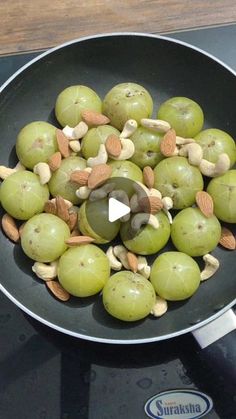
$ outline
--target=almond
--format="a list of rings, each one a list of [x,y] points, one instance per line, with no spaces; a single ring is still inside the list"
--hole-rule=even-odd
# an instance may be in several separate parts
[[[174,129],[171,129],[166,132],[166,133],[163,137],[163,138],[160,144],[160,150],[163,155],[167,157],[173,156],[175,151],[176,145],[176,133]]]
[[[113,157],[117,157],[120,155],[122,148],[121,142],[118,136],[114,134],[112,134],[108,136],[105,143],[106,150],[109,156]]]
[[[127,258],[129,266],[132,272],[136,273],[138,270],[138,259],[136,255],[131,252],[127,252]]]
[[[112,172],[112,168],[109,165],[105,164],[100,164],[98,165],[93,167],[91,172],[88,178],[88,188],[90,189],[94,189],[103,184],[110,178]]]
[[[27,223],[25,222],[24,222],[20,225],[19,230],[19,234],[20,238],[21,238],[25,224]]]
[[[64,158],[65,158],[69,157],[70,153],[69,146],[69,141],[65,135],[62,130],[58,129],[56,129],[56,137],[59,151]]]
[[[76,170],[71,173],[70,178],[71,181],[77,183],[81,186],[86,186],[88,182],[88,178],[90,174],[90,173],[85,170]]]
[[[59,150],[58,152],[54,153],[50,158],[49,157],[48,164],[51,170],[52,171],[54,172],[55,171],[60,167],[61,163],[62,156]]]
[[[110,119],[106,116],[101,113],[98,112],[93,110],[85,110],[81,111],[81,117],[85,123],[89,126],[93,125],[95,126],[108,124],[110,121]]]
[[[163,203],[162,201],[159,197],[155,196],[148,196],[150,197],[145,197],[141,198],[138,202],[141,209],[143,211],[147,213],[154,214],[158,213],[163,207]]]
[[[199,208],[204,215],[208,218],[212,216],[213,216],[214,206],[213,200],[212,198],[207,192],[203,191],[198,191],[196,194],[196,202]]]
[[[67,222],[68,225],[70,229],[70,231],[73,231],[77,225],[78,219],[78,213],[73,211],[74,212],[69,213],[69,218]]]
[[[18,242],[20,237],[19,231],[14,219],[14,218],[7,213],[5,213],[2,218],[1,223],[2,221],[2,228],[4,232],[9,239],[14,242]]]
[[[88,244],[94,242],[95,239],[89,236],[85,236],[79,235],[81,236],[73,236],[67,239],[65,242],[68,246],[74,246]]]
[[[45,283],[48,288],[52,293],[55,297],[62,301],[68,301],[70,297],[70,294],[61,286],[59,282],[53,280],[49,280],[45,282]]]
[[[56,215],[62,219],[63,221],[67,222],[69,219],[69,213],[67,205],[63,198],[60,196],[56,196],[56,211],[57,209]]]
[[[152,168],[149,166],[145,166],[143,170],[143,180],[145,185],[150,189],[154,187],[154,172]]]
[[[219,243],[225,248],[230,250],[234,250],[236,247],[236,240],[233,234],[228,228],[224,227],[222,227],[221,233],[221,237]]]
[[[49,200],[45,203],[44,208],[44,212],[49,213],[55,215],[57,214],[57,210],[56,203],[51,201],[52,200]]]

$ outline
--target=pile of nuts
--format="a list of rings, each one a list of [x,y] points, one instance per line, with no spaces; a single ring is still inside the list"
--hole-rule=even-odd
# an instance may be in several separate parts
[[[135,120],[130,119],[125,124],[119,137],[113,134],[108,136],[105,143],[100,145],[97,156],[88,158],[85,170],[77,170],[71,173],[70,181],[77,185],[76,196],[82,200],[95,201],[107,197],[116,199],[130,207],[131,213],[135,214],[132,219],[131,227],[138,232],[143,224],[148,224],[157,230],[159,226],[158,220],[154,215],[161,210],[165,212],[171,225],[172,219],[170,211],[174,205],[171,197],[162,197],[161,192],[154,188],[154,173],[152,168],[148,166],[143,169],[143,176],[144,184],[138,182],[134,183],[135,192],[130,199],[125,191],[115,189],[115,184],[106,182],[111,177],[112,169],[107,163],[110,156],[114,160],[126,160],[131,158],[135,151],[134,143],[128,138],[134,133],[138,126]],[[164,133],[160,148],[162,153],[165,157],[178,156],[185,156],[191,165],[197,166],[203,175],[214,177],[225,173],[230,167],[230,161],[227,154],[221,154],[215,164],[203,159],[202,147],[196,143],[194,139],[179,137],[167,122],[161,120],[141,119],[141,126]],[[105,115],[92,111],[82,111],[82,122],[73,128],[66,126],[61,130],[57,128],[56,133],[58,151],[46,162],[39,162],[33,167],[33,172],[39,176],[40,183],[44,185],[48,183],[53,173],[60,167],[62,159],[72,155],[77,155],[81,148],[80,140],[84,137],[90,127],[108,124],[109,120]],[[95,241],[92,237],[81,235],[78,229],[78,209],[69,201],[57,196],[46,203],[43,211],[56,215],[66,222],[70,228],[71,236],[66,242],[68,246],[77,246]],[[106,254],[112,270],[119,271],[123,268],[142,275],[147,279],[150,277],[151,268],[144,256],[137,256],[122,245],[109,246]],[[53,294],[62,301],[66,301],[71,297],[56,280],[58,260],[48,264],[39,262],[35,262],[32,268],[33,272],[40,278],[45,281]],[[2,229],[12,242],[19,242],[22,226],[18,228],[15,221],[8,213],[2,217]],[[196,194],[196,203],[205,216],[209,217],[213,215],[213,202],[211,197],[207,192],[201,191]],[[201,273],[201,280],[203,281],[211,277],[219,267],[219,261],[209,253],[202,257],[206,265]],[[228,249],[235,249],[236,245],[234,235],[227,229],[222,227],[221,245]],[[167,302],[157,296],[157,302],[152,311],[153,316],[159,316],[165,313],[167,309]],[[14,172],[25,169],[19,162],[13,169],[0,165],[0,178],[5,179]],[[122,217],[120,221],[125,222],[129,219],[130,214]]]

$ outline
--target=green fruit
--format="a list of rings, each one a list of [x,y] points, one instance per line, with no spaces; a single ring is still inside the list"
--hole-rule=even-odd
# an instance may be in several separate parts
[[[151,96],[147,90],[142,86],[138,84],[134,83],[122,83],[113,87],[106,95],[103,102],[103,113],[109,117],[111,125],[117,128],[117,129],[122,130],[125,123],[130,119],[135,119],[139,123],[142,118],[148,118],[152,115],[153,107],[153,101]]]
[[[14,173],[6,178],[1,185],[1,204],[5,211],[15,218],[21,220],[27,220],[34,215],[42,212],[45,204],[49,197],[48,185],[41,185],[39,181],[39,177],[35,174],[27,170],[23,170]]]
[[[42,162],[47,162],[51,155],[53,155],[57,150],[56,132],[56,128],[52,125],[46,122],[40,121],[35,121],[23,127],[19,133],[17,137],[16,146],[16,153],[22,165],[32,170],[37,163]]]
[[[236,170],[230,170],[224,174],[213,179],[208,183],[207,191],[211,196],[213,200],[214,204],[214,213],[217,217],[219,219],[226,222],[231,223],[236,223]]]
[[[112,169],[112,172],[111,177],[124,178],[126,178],[133,181],[137,181],[142,182],[143,178],[142,172],[140,168],[135,164],[127,160],[123,160],[119,161],[116,161],[108,162]]]
[[[39,262],[51,262],[56,260],[64,253],[67,248],[65,241],[70,237],[70,231],[68,225],[60,218],[51,214],[44,213],[36,215],[26,222],[22,231],[21,240],[21,245],[24,252],[29,258]]]
[[[154,187],[160,191],[163,196],[167,196],[172,198],[174,206],[172,207],[175,209],[182,209],[193,205],[195,201],[196,192],[202,190],[204,185],[203,182],[203,178],[198,168],[190,165],[185,157],[174,156],[163,160],[155,167],[154,172],[155,178]]]
[[[221,226],[218,220],[214,215],[208,218],[204,216],[198,208],[186,208],[181,211],[174,217],[171,229],[171,238],[174,245],[179,251],[194,257],[197,256],[202,256],[214,250],[219,242],[221,234]]]
[[[132,181],[137,182],[143,182],[143,175],[141,169],[137,165],[130,161],[126,160],[120,161],[110,161],[108,165],[112,167],[112,173],[108,182],[109,183],[115,183],[115,189],[119,189],[123,190],[131,197],[135,192]]]
[[[80,201],[75,192],[78,188],[78,184],[70,181],[70,176],[72,172],[78,170],[82,170],[86,168],[86,161],[81,157],[76,156],[72,156],[62,160],[60,167],[53,173],[51,178],[48,184],[51,195],[55,197],[59,195],[77,205]]]
[[[75,85],[66,88],[58,95],[55,106],[55,111],[56,117],[58,121],[63,127],[67,125],[71,127],[75,127],[81,120],[81,111],[86,110],[91,110],[101,112],[102,104],[101,100],[95,91],[90,88],[86,86],[80,85]]]
[[[122,240],[125,246],[132,252],[143,255],[148,255],[153,254],[157,252],[165,246],[170,236],[170,225],[168,220],[166,216],[163,212],[158,212],[155,216],[159,222],[160,225],[158,229],[154,229],[151,225],[145,225],[136,235],[132,234],[131,229],[131,224],[132,218],[136,215],[133,215],[129,221],[121,224],[120,235]]]
[[[84,201],[82,205],[80,206],[79,211],[79,217],[78,225],[79,229],[83,235],[86,235],[91,237],[95,239],[95,243],[100,244],[106,243],[106,240],[101,237],[93,230],[88,221],[86,211],[86,207],[87,201]]]
[[[141,275],[130,271],[121,271],[111,276],[107,282],[103,289],[103,303],[106,310],[109,314],[118,319],[125,321],[136,321],[144,318],[151,312],[156,300],[155,292],[151,283]]]
[[[150,279],[157,294],[164,299],[172,301],[184,300],[192,296],[198,288],[200,283],[200,270],[198,264],[191,257],[184,253],[180,252],[165,252],[156,258],[152,266]]]
[[[96,243],[106,243],[114,239],[117,235],[119,231],[120,225],[120,221],[110,222],[108,218],[108,199],[104,198],[96,201],[87,201],[82,204],[80,208],[79,215],[79,229],[84,235],[88,235],[94,238]]]
[[[203,158],[213,163],[216,163],[221,153],[225,153],[229,156],[231,164],[231,168],[233,166],[236,160],[236,149],[235,142],[231,136],[222,130],[216,129],[210,128],[212,129],[207,129],[200,132],[195,138],[196,142],[202,147],[203,151]]]
[[[191,99],[184,97],[174,97],[169,99],[162,103],[159,109],[157,114],[157,118],[164,120],[170,123],[171,127],[175,129],[177,135],[187,138],[189,137],[191,138],[198,134],[201,130],[203,126],[204,122],[204,117],[203,112],[201,108],[196,102]]]
[[[130,138],[133,142],[135,146],[135,152],[133,156],[132,156],[130,160],[141,168],[143,169],[145,166],[149,166],[153,168],[164,158],[160,150],[160,143],[164,135],[152,130],[142,127],[138,127],[134,134]]]
[[[101,126],[97,126],[99,127],[89,129],[87,133],[83,138],[81,144],[81,151],[84,157],[84,158],[88,159],[89,157],[93,157],[97,156],[99,149],[99,148],[101,144],[105,144],[107,137],[112,134],[117,135],[119,138],[120,133],[117,129],[111,126],[107,125],[103,125]]]
[[[58,277],[59,281],[65,290],[66,290],[72,295],[79,297],[86,297],[91,296],[100,292],[109,278],[110,274],[110,267],[108,259],[103,251],[98,247],[92,244],[86,244],[73,248],[69,248],[61,257],[59,261],[58,272]]]

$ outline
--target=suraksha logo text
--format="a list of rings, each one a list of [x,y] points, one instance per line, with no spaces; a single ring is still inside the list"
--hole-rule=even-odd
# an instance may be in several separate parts
[[[212,409],[213,405],[212,399],[207,395],[203,393],[196,390],[182,389],[177,390],[172,390],[163,392],[156,395],[149,399],[146,403],[144,408],[146,413],[150,418],[157,419],[195,419],[200,418],[204,416]]]

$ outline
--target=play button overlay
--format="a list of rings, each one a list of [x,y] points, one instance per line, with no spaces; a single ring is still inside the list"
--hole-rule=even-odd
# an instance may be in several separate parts
[[[130,203],[134,195],[144,198],[148,196],[144,188],[139,183],[124,177],[111,177],[106,183],[99,187],[99,191],[98,195],[91,194],[85,203],[84,208],[80,215],[82,227],[81,230],[83,234],[93,236],[97,243],[101,243],[110,242],[119,236],[120,229],[124,228],[125,224],[129,240],[137,236],[144,227],[143,227],[138,231],[132,229],[131,222],[135,214],[132,210]]]
[[[113,222],[120,219],[124,216],[130,213],[130,207],[126,205],[114,198],[109,198],[108,207],[108,216],[109,222]]]

